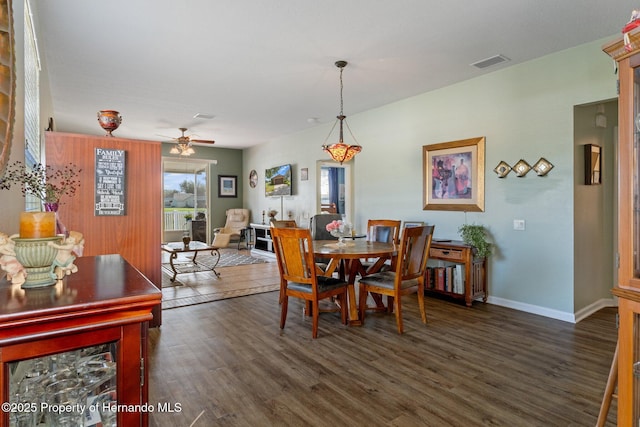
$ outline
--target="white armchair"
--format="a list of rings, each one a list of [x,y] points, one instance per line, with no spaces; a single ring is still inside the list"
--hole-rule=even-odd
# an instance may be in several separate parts
[[[226,212],[226,222],[224,227],[216,228],[214,230],[214,240],[212,245],[218,247],[226,247],[230,242],[238,242],[238,249],[240,249],[240,244],[246,237],[245,231],[249,224],[250,216],[248,209],[236,208],[234,209],[228,209]]]

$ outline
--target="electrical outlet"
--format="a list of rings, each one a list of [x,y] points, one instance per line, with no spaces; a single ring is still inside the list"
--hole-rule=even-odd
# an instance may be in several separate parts
[[[514,230],[523,231],[525,230],[525,220],[523,219],[514,219],[513,222],[513,228]]]

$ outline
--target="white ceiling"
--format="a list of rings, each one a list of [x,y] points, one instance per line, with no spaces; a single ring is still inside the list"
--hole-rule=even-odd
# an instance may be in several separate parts
[[[124,120],[114,136],[163,141],[179,136],[178,127],[186,127],[200,139],[216,139],[216,147],[245,148],[322,123],[332,123],[339,112],[339,71],[333,63],[341,58],[350,62],[344,71],[344,111],[347,116],[601,38],[619,35],[633,8],[640,6],[636,0],[404,0],[111,0],[31,0],[37,17],[39,49],[44,60],[53,98],[55,130],[98,135],[105,134],[97,123],[96,112],[103,109],[119,110]],[[480,70],[469,64],[501,53],[512,61]],[[196,113],[213,114],[213,120],[193,119]]]

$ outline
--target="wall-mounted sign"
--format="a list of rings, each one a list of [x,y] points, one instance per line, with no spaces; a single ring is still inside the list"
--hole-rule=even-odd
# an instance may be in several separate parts
[[[111,216],[126,215],[126,170],[125,157],[126,151],[122,150],[95,148],[95,216]]]

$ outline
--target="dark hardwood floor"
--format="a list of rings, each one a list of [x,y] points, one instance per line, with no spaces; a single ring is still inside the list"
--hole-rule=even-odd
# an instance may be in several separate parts
[[[604,309],[576,325],[479,302],[470,309],[456,302],[426,298],[428,325],[421,324],[415,296],[403,299],[405,334],[398,336],[393,315],[368,314],[363,327],[342,326],[337,312],[321,314],[318,339],[312,341],[310,319],[302,316],[302,304],[292,298],[286,328],[280,332],[277,291],[164,311],[162,328],[150,330],[149,362],[150,374],[150,401],[181,405],[180,412],[150,414],[150,426],[546,426],[595,426],[616,342],[615,308]],[[616,402],[614,398],[607,425],[615,426]],[[273,265],[263,265],[231,268],[271,269]]]

